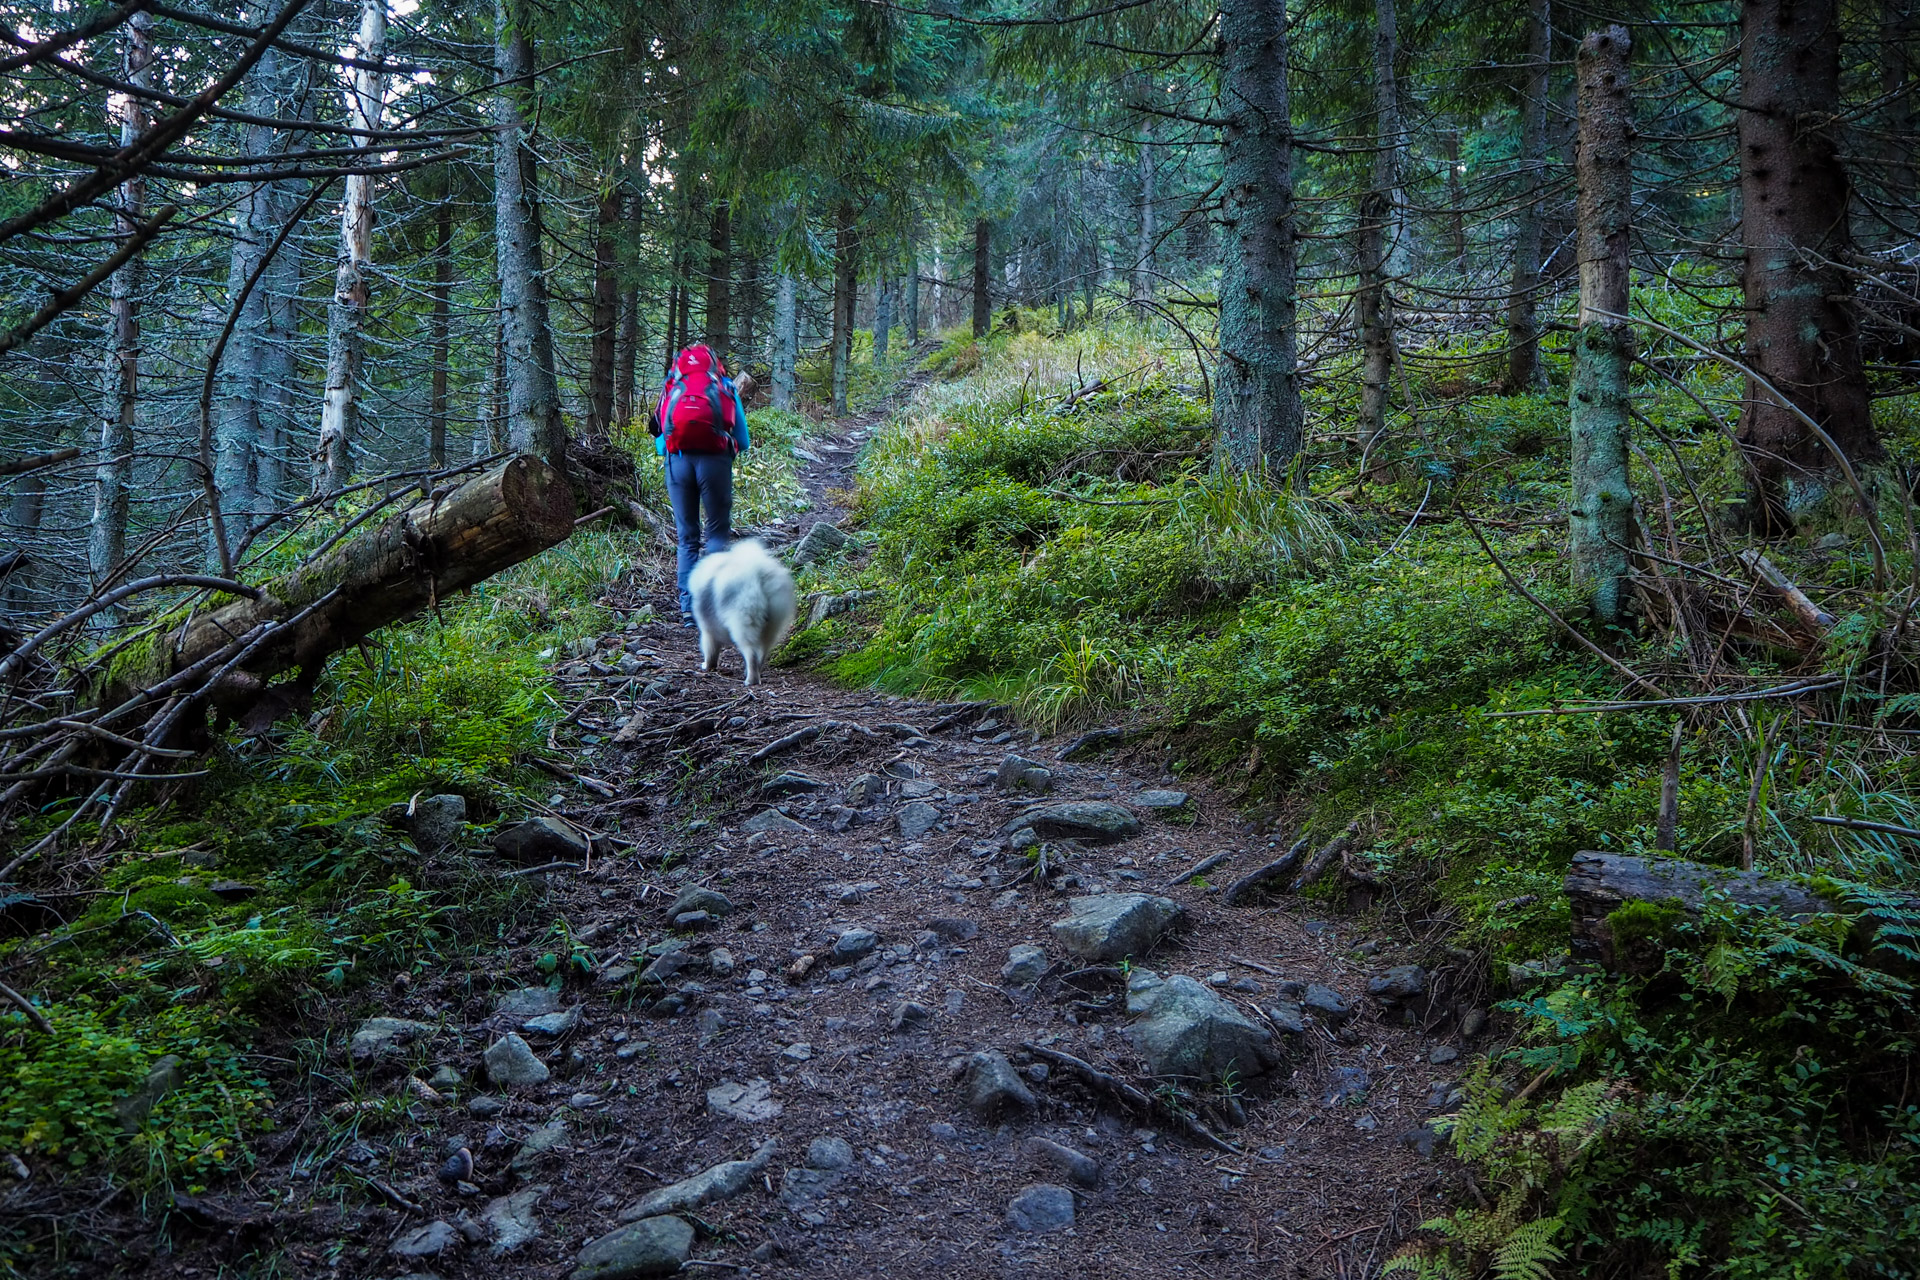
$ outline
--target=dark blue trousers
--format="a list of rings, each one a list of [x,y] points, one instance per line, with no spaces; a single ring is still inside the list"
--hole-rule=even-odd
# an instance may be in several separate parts
[[[666,457],[666,481],[677,534],[677,577],[681,612],[690,614],[692,606],[687,584],[693,568],[704,552],[724,552],[731,543],[732,456],[718,453],[669,453]]]

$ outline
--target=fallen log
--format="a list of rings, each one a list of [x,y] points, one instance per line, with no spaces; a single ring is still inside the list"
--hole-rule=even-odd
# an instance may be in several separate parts
[[[1793,613],[1810,629],[1819,634],[1825,634],[1835,626],[1835,618],[1812,601],[1798,585],[1793,582],[1758,550],[1748,549],[1739,553],[1737,557],[1746,568],[1763,580],[1784,599]]]
[[[110,707],[206,657],[261,624],[297,623],[283,627],[205,694],[218,710],[255,728],[305,699],[329,656],[390,624],[410,618],[485,579],[565,540],[573,529],[574,503],[567,479],[538,458],[521,455],[447,493],[422,502],[337,545],[316,560],[261,585],[256,598],[236,600],[168,622],[163,632],[123,650],[91,683],[89,702]],[[288,685],[268,687],[275,677],[297,668],[300,676]]]
[[[1657,962],[1658,945],[1650,949],[1643,922],[1634,922],[1631,936],[1617,936],[1615,913],[1632,904],[1669,908],[1691,919],[1698,916],[1710,892],[1738,904],[1797,920],[1842,910],[1840,906],[1799,886],[1755,871],[1740,871],[1674,858],[1653,858],[1592,852],[1574,853],[1564,884],[1570,910],[1571,951],[1575,959],[1598,963],[1609,969],[1640,971]]]

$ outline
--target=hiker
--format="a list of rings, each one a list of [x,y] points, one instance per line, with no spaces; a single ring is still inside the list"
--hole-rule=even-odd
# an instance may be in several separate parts
[[[719,356],[706,344],[693,344],[675,357],[650,425],[658,453],[664,458],[666,482],[677,534],[677,578],[682,627],[695,627],[688,579],[703,552],[723,552],[731,543],[732,469],[734,456],[749,448],[749,436],[741,389],[728,377]]]

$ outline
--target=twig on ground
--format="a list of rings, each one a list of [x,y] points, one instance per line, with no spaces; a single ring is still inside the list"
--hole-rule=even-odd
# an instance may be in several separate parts
[[[47,1035],[54,1035],[54,1028],[50,1021],[41,1010],[34,1006],[26,996],[4,984],[0,984],[0,997],[14,1004],[21,1010],[36,1029]]]
[[[1309,846],[1309,838],[1304,835],[1282,857],[1258,868],[1234,882],[1223,895],[1223,901],[1228,905],[1237,905],[1256,888],[1291,871]]]
[[[1068,1068],[1142,1112],[1161,1115],[1174,1121],[1191,1137],[1217,1150],[1238,1156],[1244,1153],[1212,1132],[1207,1126],[1194,1117],[1157,1099],[1133,1085],[1072,1055],[1029,1042],[1023,1042],[1022,1049],[1056,1065]]]
[[[1222,851],[1201,860],[1166,882],[1166,887],[1171,888],[1192,880],[1227,861],[1233,856],[1232,851]]]

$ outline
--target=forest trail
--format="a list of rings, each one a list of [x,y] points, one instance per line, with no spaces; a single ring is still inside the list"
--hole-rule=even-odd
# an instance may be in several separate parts
[[[567,1276],[585,1244],[621,1227],[621,1211],[661,1188],[729,1161],[734,1194],[696,1207],[695,1261],[767,1276],[1370,1276],[1422,1219],[1444,1211],[1429,1120],[1457,1085],[1454,1046],[1418,1024],[1452,1024],[1430,992],[1391,1012],[1367,993],[1399,948],[1309,908],[1223,905],[1220,887],[1176,879],[1216,853],[1220,885],[1279,855],[1212,787],[1172,779],[1153,749],[1064,762],[1058,741],[1015,729],[984,704],[939,705],[839,687],[810,673],[779,668],[750,695],[729,649],[718,677],[700,675],[693,633],[653,620],[601,638],[594,655],[562,656],[557,677],[580,703],[631,677],[644,684],[643,714],[572,762],[588,783],[553,797],[554,812],[590,831],[620,830],[584,870],[548,873],[549,909],[593,955],[594,977],[558,995],[533,983],[552,934],[515,937],[496,954],[398,993],[382,1013],[442,1024],[430,1060],[478,1081],[483,1050],[514,1033],[552,1070],[540,1084],[482,1086],[413,1113],[425,1126],[408,1138],[343,1153],[422,1212],[370,1211],[392,1242],[447,1246],[412,1259],[379,1256],[371,1276],[418,1270],[443,1277]],[[1125,1030],[1125,966],[1069,956],[1051,929],[1073,898],[1110,892],[1164,895],[1186,918],[1143,961],[1161,975],[1186,974],[1255,1026],[1305,999],[1304,1030],[1271,1036],[1279,1067],[1228,1097],[1202,1090],[1193,1112],[1232,1149],[1206,1145],[1168,1112],[1137,1110],[1046,1054],[1067,1054],[1152,1092]],[[1003,836],[1012,820],[1062,802],[1116,802],[1141,818],[1140,832],[1112,844],[1050,841],[1047,885]],[[820,515],[849,483],[856,451],[882,413],[836,423],[816,445],[804,479]],[[995,775],[1015,752],[1052,773],[1046,796],[998,787]],[[466,1147],[474,1165],[462,1188],[435,1177],[450,1152]],[[1009,1070],[963,1067],[980,1051],[1004,1053]],[[668,932],[675,905],[707,914]],[[410,1087],[389,1067],[378,1092]]]

